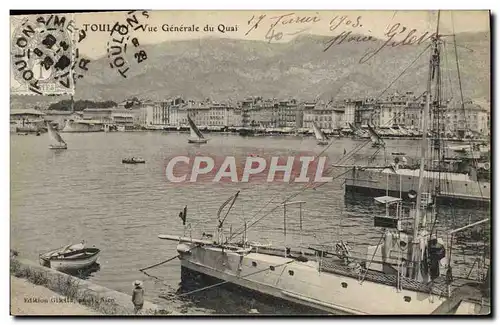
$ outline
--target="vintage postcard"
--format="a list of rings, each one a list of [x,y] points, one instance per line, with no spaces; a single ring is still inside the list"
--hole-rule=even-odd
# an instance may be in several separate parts
[[[491,315],[491,56],[490,11],[291,11],[172,11],[140,10],[132,11],[24,14],[18,12],[10,14],[10,95],[11,198],[10,305],[12,315],[341,315]]]

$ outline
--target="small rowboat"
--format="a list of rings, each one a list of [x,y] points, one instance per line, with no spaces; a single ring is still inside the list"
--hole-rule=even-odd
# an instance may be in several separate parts
[[[127,164],[138,164],[145,163],[145,160],[141,158],[137,158],[133,157],[134,158],[126,158],[122,160],[122,163]]]
[[[40,255],[40,264],[47,267],[55,269],[59,271],[75,271],[86,268],[97,262],[100,251],[100,249],[94,247],[90,248],[70,249],[74,246],[66,246]]]

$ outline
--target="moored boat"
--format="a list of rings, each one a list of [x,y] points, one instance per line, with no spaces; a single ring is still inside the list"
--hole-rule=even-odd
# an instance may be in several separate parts
[[[67,120],[61,132],[64,133],[79,133],[100,132],[104,132],[104,125],[101,121],[93,120],[73,119],[69,119],[71,120]]]
[[[41,265],[61,271],[75,271],[86,268],[96,263],[100,252],[100,249],[94,247],[90,248],[86,248],[83,244],[70,245],[59,248],[40,255],[39,257]]]

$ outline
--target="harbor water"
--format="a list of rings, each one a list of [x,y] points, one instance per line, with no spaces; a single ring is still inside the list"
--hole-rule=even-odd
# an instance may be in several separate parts
[[[314,138],[287,136],[243,138],[237,135],[221,134],[208,134],[209,142],[203,145],[192,145],[187,143],[188,134],[173,132],[116,132],[63,134],[69,150],[57,151],[48,149],[49,141],[47,136],[11,136],[11,248],[18,250],[23,257],[36,260],[41,252],[83,240],[101,249],[100,268],[90,275],[90,280],[100,285],[130,294],[134,280],[144,281],[147,300],[160,304],[169,303],[189,313],[247,313],[253,308],[262,313],[291,314],[300,312],[292,307],[260,301],[220,288],[214,288],[180,298],[175,297],[180,281],[180,264],[178,259],[147,271],[153,278],[141,273],[139,269],[176,256],[176,242],[158,240],[158,234],[189,235],[199,239],[203,232],[212,233],[216,226],[216,215],[221,204],[239,190],[240,194],[224,224],[237,234],[246,220],[248,226],[248,239],[269,242],[277,246],[302,242],[304,246],[322,244],[330,245],[340,239],[348,242],[355,253],[365,255],[366,246],[378,244],[382,230],[373,227],[373,214],[383,213],[383,208],[375,206],[373,199],[344,195],[342,168],[332,170],[331,176],[340,176],[332,182],[313,189],[304,189],[304,184],[286,184],[282,182],[214,183],[209,181],[173,184],[166,180],[165,167],[169,158],[179,155],[187,156],[204,155],[215,157],[235,156],[239,160],[249,156],[282,157],[321,153],[329,158],[328,162],[346,164],[353,163],[366,164],[376,150],[365,142],[344,138],[333,139],[334,144],[328,147],[317,146]],[[490,211],[472,206],[468,209],[449,206],[441,209],[439,229],[462,226],[490,215]],[[391,152],[405,152],[408,157],[419,157],[419,142],[412,140],[387,140],[385,157],[390,157]],[[477,252],[464,250],[457,246],[453,256],[456,268],[467,274]],[[294,194],[293,201],[306,201],[302,208],[302,232],[300,228],[298,205],[287,208],[287,238],[283,237],[283,208],[276,209],[277,204]],[[142,157],[147,163],[132,165],[122,164],[122,159],[128,157]],[[191,229],[186,231],[178,214],[187,205],[187,221]],[[384,150],[375,155],[375,160],[384,161]]]

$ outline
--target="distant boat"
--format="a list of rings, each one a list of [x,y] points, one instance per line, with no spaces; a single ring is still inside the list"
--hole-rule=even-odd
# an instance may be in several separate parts
[[[99,132],[104,132],[104,124],[100,121],[94,120],[72,119],[65,121],[65,125],[61,131],[63,133],[78,133]]]
[[[188,139],[188,143],[201,143],[199,144],[207,143],[208,139],[206,139],[192,120],[188,115],[187,118],[189,123],[190,131],[190,136]]]
[[[352,133],[355,138],[365,138],[366,136],[366,132],[363,130],[357,127],[350,123],[348,123],[350,129]]]
[[[48,133],[50,137],[55,143],[49,145],[49,149],[67,149],[67,145],[58,132],[52,127],[50,123],[47,123]]]
[[[50,251],[39,256],[41,265],[61,271],[75,271],[86,268],[96,263],[100,250],[97,248],[85,248],[83,242],[75,245],[69,245]]]
[[[327,145],[329,142],[327,137],[321,129],[313,122],[312,123],[312,124],[316,140],[318,145]]]
[[[385,146],[385,142],[382,139],[370,125],[368,123],[368,129],[372,143],[372,147],[377,147],[375,148],[383,147]]]
[[[255,136],[255,129],[240,129],[238,133],[239,133],[239,135],[243,137],[250,136]]]
[[[145,160],[141,158],[131,157],[133,158],[128,158],[122,159],[122,163],[127,164],[140,164],[145,163]]]

